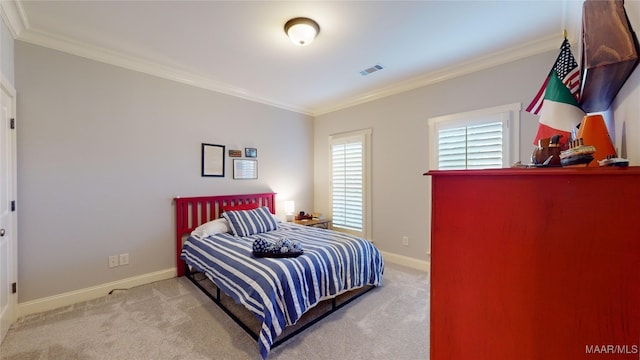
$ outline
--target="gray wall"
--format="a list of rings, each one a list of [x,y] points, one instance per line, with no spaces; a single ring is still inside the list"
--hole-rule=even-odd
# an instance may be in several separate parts
[[[15,73],[18,96],[18,157],[19,239],[18,258],[20,291],[19,303],[174,267],[174,232],[173,197],[275,191],[278,195],[280,210],[282,201],[292,199],[301,208],[312,208],[312,119],[304,115],[177,83],[17,41],[15,45],[16,66]],[[228,149],[258,148],[259,180],[232,180],[231,160],[226,156],[226,178],[201,178],[201,142],[226,145]],[[108,269],[108,255],[130,253],[130,265]]]
[[[615,129],[609,132],[614,134],[614,145],[618,151],[618,155],[630,160],[630,165],[640,165],[640,64],[639,64],[624,85],[616,97],[611,107]],[[640,34],[640,1],[626,1],[624,5],[626,12],[632,27],[636,34]]]

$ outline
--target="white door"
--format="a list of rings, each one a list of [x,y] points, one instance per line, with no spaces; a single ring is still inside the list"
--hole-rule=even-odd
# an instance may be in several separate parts
[[[0,78],[0,193],[0,341],[4,340],[10,326],[16,319],[17,311],[17,294],[16,290],[17,274],[17,217],[15,209],[16,191],[16,133],[14,120],[15,114],[15,90],[4,78]]]

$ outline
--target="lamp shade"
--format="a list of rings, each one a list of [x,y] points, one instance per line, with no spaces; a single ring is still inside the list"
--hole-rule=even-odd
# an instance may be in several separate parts
[[[599,166],[598,161],[605,159],[610,155],[614,157],[616,156],[616,152],[609,135],[604,119],[602,115],[596,114],[598,115],[588,115],[584,117],[580,125],[577,135],[578,138],[582,138],[585,145],[590,145],[595,147],[595,151],[593,155],[595,161],[590,162],[588,166]]]
[[[284,205],[285,217],[286,221],[289,222],[293,221],[294,217],[295,207],[295,202],[293,201],[285,201],[283,205]]]
[[[295,202],[293,201],[285,201],[284,204],[284,209],[285,213],[289,214],[293,214],[295,211]]]
[[[300,17],[289,20],[285,24],[284,29],[286,34],[294,44],[301,46],[307,46],[312,42],[319,32],[319,26],[314,20],[307,18]]]

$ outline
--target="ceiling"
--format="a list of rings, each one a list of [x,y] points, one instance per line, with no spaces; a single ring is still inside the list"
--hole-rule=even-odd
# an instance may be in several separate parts
[[[569,40],[574,44],[580,32],[582,1],[567,0],[545,1],[504,0],[500,1],[207,1],[62,1],[2,0],[2,15],[16,39],[204,88],[311,115],[318,115],[560,47],[563,30],[567,30]],[[321,30],[314,42],[306,47],[294,46],[286,36],[282,27],[288,19],[299,16],[310,17],[319,23]],[[381,64],[384,69],[362,77],[360,71]]]

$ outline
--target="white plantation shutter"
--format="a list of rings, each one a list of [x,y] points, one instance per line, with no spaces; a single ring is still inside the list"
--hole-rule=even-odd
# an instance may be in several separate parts
[[[444,170],[463,169],[476,169],[499,168],[503,168],[503,126],[502,122],[493,122],[474,125],[440,130],[438,133],[438,169]]]
[[[363,143],[358,141],[349,143],[332,145],[332,155],[333,165],[332,180],[333,184],[332,191],[332,218],[333,225],[347,228],[362,232],[363,215],[362,217],[363,193],[362,189],[363,181]]]
[[[430,163],[430,168],[440,170],[477,169],[503,168],[511,166],[513,159],[519,159],[519,115],[521,108],[520,103],[513,104],[429,119]]]
[[[368,138],[370,134],[370,130],[330,137],[331,167],[331,191],[332,213],[332,226],[364,237],[367,229],[368,180],[367,170]]]

